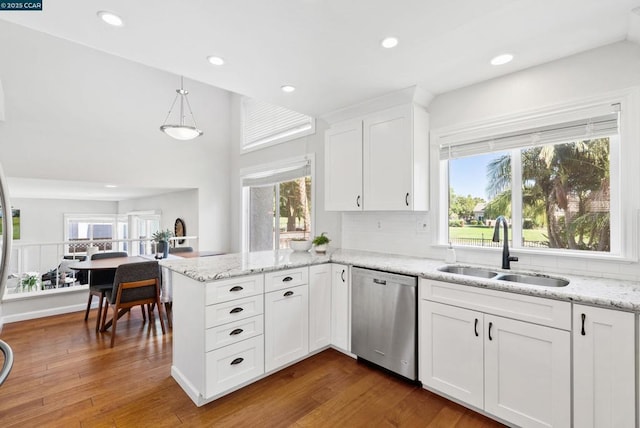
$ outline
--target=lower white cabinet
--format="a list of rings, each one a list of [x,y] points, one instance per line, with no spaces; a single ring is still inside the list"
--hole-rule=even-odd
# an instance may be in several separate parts
[[[570,331],[507,318],[489,312],[510,313],[513,305],[503,306],[501,293],[469,287],[464,290],[457,285],[421,279],[420,322],[419,330],[420,380],[425,386],[443,393],[504,420],[522,427],[567,427],[571,425],[571,340]],[[550,312],[548,308],[565,303],[565,318],[570,322],[570,303],[550,301],[525,296],[511,295],[509,299],[515,299],[528,306],[531,311],[527,316],[534,316],[537,307],[542,315]],[[428,296],[436,300],[457,300],[457,306],[424,299]],[[469,308],[459,307],[467,300]]]
[[[321,349],[330,345],[331,341],[331,290],[332,270],[330,264],[322,264],[309,266],[309,353]]]
[[[575,304],[573,314],[574,422],[574,426],[583,428],[598,427],[631,427],[635,425],[637,399],[635,387],[635,315],[630,313]]]
[[[272,291],[265,294],[265,342],[265,370],[269,372],[307,355],[309,351],[309,305],[308,284]]]
[[[350,309],[350,275],[349,266],[341,264],[334,264],[331,267],[331,344],[336,347],[346,352],[350,352],[350,339],[351,335],[350,328],[351,324]]]

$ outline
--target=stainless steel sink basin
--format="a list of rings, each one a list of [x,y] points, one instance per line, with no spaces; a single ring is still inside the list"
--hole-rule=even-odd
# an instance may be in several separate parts
[[[443,272],[456,274],[461,275],[477,277],[486,278],[490,278],[497,277],[498,273],[487,269],[470,267],[458,266],[445,266],[438,269]]]
[[[568,285],[569,281],[560,278],[556,278],[544,276],[529,275],[517,274],[502,274],[495,279],[499,280],[534,285],[552,287],[563,287]]]

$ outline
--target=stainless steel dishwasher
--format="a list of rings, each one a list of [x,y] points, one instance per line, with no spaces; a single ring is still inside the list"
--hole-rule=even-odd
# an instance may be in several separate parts
[[[352,270],[352,352],[360,358],[373,363],[414,381],[417,381],[417,278],[408,276],[355,267]]]

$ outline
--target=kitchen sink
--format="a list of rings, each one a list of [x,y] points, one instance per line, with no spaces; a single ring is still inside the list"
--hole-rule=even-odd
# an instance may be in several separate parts
[[[495,277],[499,274],[498,273],[487,269],[471,267],[457,266],[444,266],[444,267],[437,269],[443,272],[456,274],[461,275],[477,277],[485,278],[489,279]]]
[[[532,285],[544,286],[551,287],[563,287],[568,285],[569,281],[560,278],[556,278],[544,276],[529,275],[517,274],[502,274],[496,278],[497,280],[521,283]]]

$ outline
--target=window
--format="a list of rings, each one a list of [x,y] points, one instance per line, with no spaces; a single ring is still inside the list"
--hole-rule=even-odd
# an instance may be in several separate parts
[[[248,151],[276,144],[315,133],[315,121],[312,117],[248,97],[242,97],[242,151]]]
[[[110,240],[122,239],[126,239],[127,228],[124,220],[115,215],[92,215],[88,214],[78,215],[72,215],[66,214],[64,227],[65,241],[71,241],[76,243],[67,244],[65,250],[66,254],[73,253],[85,253],[88,245],[87,241],[106,241],[103,243],[93,243],[102,251],[126,251],[126,249],[118,248],[114,248],[119,244],[113,244]]]
[[[289,240],[299,238],[310,238],[312,234],[313,203],[312,168],[311,162],[305,159],[258,172],[247,174],[242,179],[244,199],[244,215],[243,251],[262,251],[289,248]]]
[[[507,218],[510,229],[510,246],[517,248],[549,249],[619,254],[623,253],[620,232],[621,216],[619,179],[620,167],[619,104],[609,104],[589,109],[588,116],[583,112],[575,113],[582,118],[562,122],[469,140],[441,137],[440,156],[443,170],[447,171],[448,191],[446,241],[456,245],[482,247],[501,246],[502,242],[492,243],[494,221],[500,214]]]

